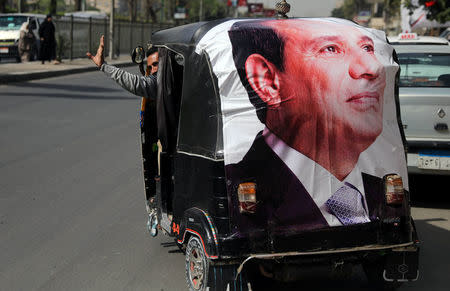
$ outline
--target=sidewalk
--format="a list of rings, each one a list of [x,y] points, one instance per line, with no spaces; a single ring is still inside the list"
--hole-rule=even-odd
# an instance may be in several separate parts
[[[13,82],[17,82],[33,80],[72,74],[80,73],[97,70],[97,67],[87,58],[73,59],[72,61],[65,59],[59,64],[50,63],[46,62],[43,64],[39,61],[23,63],[0,63],[0,84],[7,84]],[[107,63],[120,67],[130,66],[133,65],[130,55],[122,55],[113,60],[106,59]]]

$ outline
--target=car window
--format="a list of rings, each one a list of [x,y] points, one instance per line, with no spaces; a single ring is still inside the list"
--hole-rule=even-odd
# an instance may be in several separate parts
[[[27,22],[27,17],[25,16],[0,16],[0,29],[5,30],[19,30],[21,26],[24,22]]]
[[[399,86],[408,87],[450,87],[450,54],[426,53],[405,53],[398,55],[401,69]]]

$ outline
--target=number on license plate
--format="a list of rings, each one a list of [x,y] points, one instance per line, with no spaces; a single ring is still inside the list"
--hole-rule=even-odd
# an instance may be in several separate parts
[[[450,170],[450,157],[446,157],[432,156],[419,155],[417,162],[418,167],[424,169],[449,170]]]

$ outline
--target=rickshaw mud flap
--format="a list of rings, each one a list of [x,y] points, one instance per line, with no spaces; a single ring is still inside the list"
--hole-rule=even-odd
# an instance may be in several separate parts
[[[237,270],[237,276],[238,276],[247,262],[253,259],[273,259],[286,257],[293,256],[299,256],[320,255],[333,254],[351,252],[368,251],[385,250],[390,249],[394,252],[403,252],[404,248],[408,248],[411,252],[414,249],[416,252],[418,248],[415,242],[409,242],[407,243],[398,244],[392,245],[369,245],[357,247],[336,249],[320,251],[298,252],[270,253],[272,254],[255,254],[251,255],[244,260],[240,265]]]
[[[186,241],[187,234],[194,235],[200,238],[205,254],[209,259],[218,259],[218,247],[217,230],[212,219],[209,214],[205,211],[197,207],[193,207],[185,211],[184,217],[182,221],[177,225],[174,221],[172,228],[173,233],[177,234],[177,243],[182,244]]]

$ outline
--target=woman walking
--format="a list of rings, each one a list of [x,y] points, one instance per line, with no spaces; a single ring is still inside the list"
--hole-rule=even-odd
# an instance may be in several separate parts
[[[45,21],[41,25],[39,31],[40,38],[41,42],[41,51],[40,49],[42,65],[43,64],[46,59],[50,62],[55,57],[56,53],[55,29],[55,27],[52,21],[52,15],[48,14]]]
[[[22,62],[29,62],[31,57],[32,51],[34,47],[35,43],[35,37],[33,33],[29,30],[29,26],[28,22],[26,22],[22,24],[20,31],[20,36],[18,45],[19,53]]]

